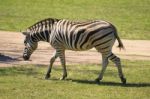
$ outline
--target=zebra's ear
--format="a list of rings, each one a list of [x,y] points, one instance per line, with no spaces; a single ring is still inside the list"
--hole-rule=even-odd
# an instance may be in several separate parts
[[[27,36],[28,34],[28,32],[22,32],[23,35]]]

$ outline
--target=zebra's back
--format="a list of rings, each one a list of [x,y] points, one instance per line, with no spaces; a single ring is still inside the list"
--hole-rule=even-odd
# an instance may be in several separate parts
[[[55,32],[52,37],[52,39],[53,41],[50,42],[56,42],[61,46],[65,48],[63,49],[75,50],[79,50],[79,51],[83,50],[87,50],[92,48],[95,47],[100,49],[104,49],[104,47],[111,48],[113,43],[114,43],[115,39],[115,37],[114,32],[116,31],[114,27],[109,23],[105,21],[95,20],[97,21],[81,22],[74,22],[66,20],[60,20],[55,26]]]

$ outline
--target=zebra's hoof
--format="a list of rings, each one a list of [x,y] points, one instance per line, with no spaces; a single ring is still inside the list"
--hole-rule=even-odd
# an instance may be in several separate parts
[[[50,74],[47,74],[45,77],[46,80],[50,78]]]
[[[67,78],[67,74],[63,74],[63,76],[59,79],[61,80],[65,80]]]
[[[121,77],[121,80],[122,84],[126,84],[126,78]]]
[[[100,84],[100,80],[98,78],[96,79],[95,80],[96,84]]]
[[[65,80],[65,77],[61,77],[60,80]]]

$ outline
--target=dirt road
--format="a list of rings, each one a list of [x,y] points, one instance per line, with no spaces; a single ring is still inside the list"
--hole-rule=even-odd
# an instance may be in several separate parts
[[[44,42],[39,42],[39,44],[38,48],[33,54],[30,60],[31,61],[23,61],[22,56],[24,45],[23,43],[24,37],[21,33],[12,32],[0,31],[0,67],[13,66],[13,65],[24,64],[32,64],[41,65],[45,65],[49,64],[49,61],[53,51],[54,51],[48,43]],[[117,43],[116,41],[114,48],[113,46],[113,52],[117,54],[121,59],[138,60],[150,60],[150,41],[142,40],[123,40],[124,46],[125,44],[126,50],[124,51],[119,51],[119,50],[117,47],[116,49]],[[88,51],[81,51],[83,52],[75,51],[77,52],[71,51],[66,51],[66,58],[67,64],[86,64],[95,63],[99,64],[101,61],[101,55],[94,49],[92,49]],[[59,59],[57,59],[55,64],[59,64]]]

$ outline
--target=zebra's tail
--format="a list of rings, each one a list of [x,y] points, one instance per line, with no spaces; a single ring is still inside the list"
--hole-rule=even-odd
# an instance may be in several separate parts
[[[116,31],[115,35],[118,42],[118,46],[117,46],[120,50],[123,49],[125,50],[125,48],[120,38],[117,33]]]
[[[118,42],[118,46],[117,46],[121,51],[121,49],[125,50],[125,48],[119,36],[118,35],[117,29],[112,25],[112,26],[115,30],[115,36]]]

